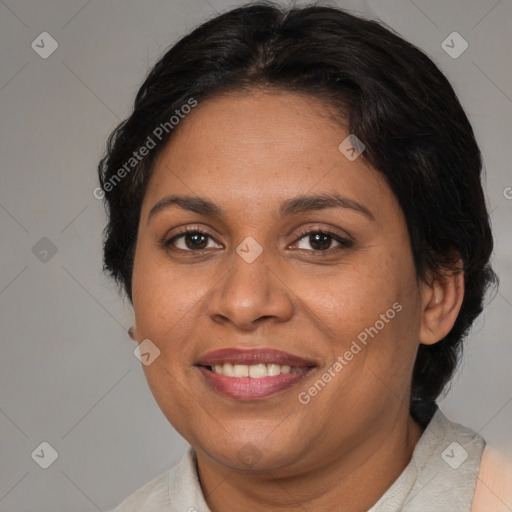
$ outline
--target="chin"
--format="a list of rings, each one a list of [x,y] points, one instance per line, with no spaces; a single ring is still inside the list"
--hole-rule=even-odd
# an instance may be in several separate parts
[[[221,441],[217,439],[209,446],[202,445],[202,450],[219,463],[234,470],[243,471],[243,470],[258,471],[272,471],[290,465],[297,457],[296,443],[291,443],[290,438],[281,440],[275,439],[273,444],[269,443],[268,436],[255,437],[247,436],[234,439],[230,436],[226,435]]]

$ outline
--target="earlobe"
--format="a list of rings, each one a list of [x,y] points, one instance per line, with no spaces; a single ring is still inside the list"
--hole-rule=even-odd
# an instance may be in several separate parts
[[[464,273],[461,269],[457,271],[448,271],[432,276],[430,284],[426,283],[422,283],[422,309],[419,341],[423,344],[428,345],[434,344],[444,338],[452,328],[458,316],[462,303],[464,295]]]

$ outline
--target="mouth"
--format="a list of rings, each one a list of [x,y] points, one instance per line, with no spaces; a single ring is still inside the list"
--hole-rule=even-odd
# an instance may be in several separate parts
[[[212,390],[226,396],[241,400],[256,400],[268,397],[292,387],[308,375],[317,366],[314,362],[291,354],[273,349],[223,349],[208,353],[196,365],[205,378],[205,382]]]
[[[300,373],[307,370],[308,367],[292,367],[289,365],[282,365],[275,363],[266,364],[262,363],[250,365],[227,363],[223,363],[205,367],[214,373],[229,377],[240,378],[249,377],[253,379],[260,379],[268,376],[273,377],[279,375],[284,375],[292,373]]]

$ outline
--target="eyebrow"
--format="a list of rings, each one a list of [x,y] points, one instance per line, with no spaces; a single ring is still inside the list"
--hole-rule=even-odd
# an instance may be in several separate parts
[[[318,195],[303,195],[294,197],[285,201],[281,204],[281,215],[284,217],[304,213],[309,211],[326,209],[331,208],[343,208],[350,209],[367,217],[371,220],[375,222],[375,217],[369,209],[356,201],[337,194],[322,194]]]
[[[152,207],[148,215],[148,224],[152,217],[161,211],[172,206],[177,206],[183,209],[207,216],[215,216],[220,217],[222,216],[222,212],[221,208],[211,201],[207,199],[195,196],[185,196],[171,195],[160,200]]]
[[[331,208],[343,208],[350,209],[365,216],[375,222],[375,217],[369,209],[356,201],[337,194],[321,194],[319,195],[301,195],[288,199],[281,203],[280,208],[281,217],[286,217],[303,213]],[[183,209],[207,216],[223,217],[223,213],[220,206],[208,199],[196,196],[188,196],[172,195],[159,200],[151,209],[148,215],[148,224],[153,216],[162,211],[173,206],[177,206]]]

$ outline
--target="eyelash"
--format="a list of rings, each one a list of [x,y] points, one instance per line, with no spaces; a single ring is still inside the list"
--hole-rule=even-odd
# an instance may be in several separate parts
[[[299,241],[307,235],[318,234],[331,237],[334,240],[339,243],[339,246],[332,248],[324,250],[305,250],[308,252],[312,252],[327,256],[327,255],[331,254],[336,251],[345,249],[353,246],[353,242],[346,238],[344,238],[337,234],[327,229],[319,228],[303,228],[293,234],[297,238],[295,243]]]
[[[319,234],[330,237],[341,245],[324,250],[318,250],[298,249],[308,252],[312,252],[325,256],[329,255],[336,251],[352,247],[354,242],[337,234],[327,229],[319,228],[314,229],[308,228],[303,228],[293,234],[296,238],[294,244],[298,242],[307,235]],[[187,227],[174,235],[169,239],[165,240],[161,245],[166,249],[171,249],[174,242],[180,238],[188,234],[196,234],[205,236],[213,240],[218,243],[209,233],[201,229]],[[174,248],[174,250],[200,254],[204,252],[208,249],[197,250],[183,249]]]

